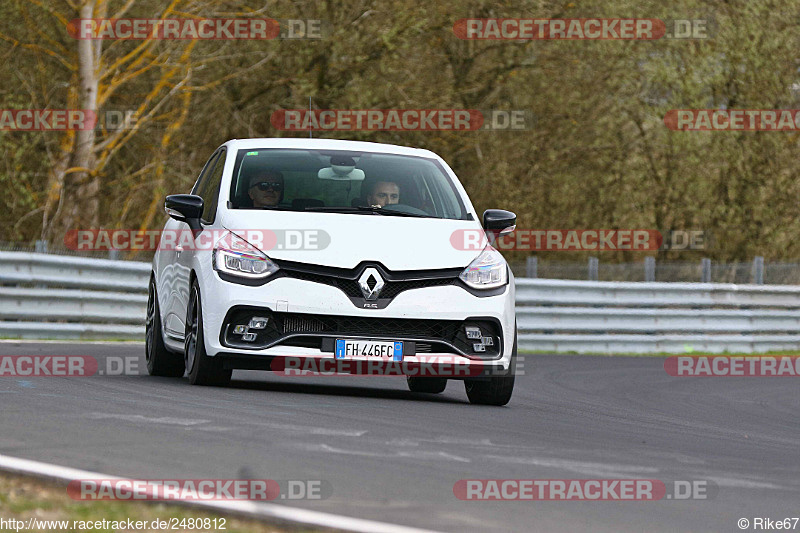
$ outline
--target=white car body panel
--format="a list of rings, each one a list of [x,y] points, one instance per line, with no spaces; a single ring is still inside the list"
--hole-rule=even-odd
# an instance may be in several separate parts
[[[232,231],[251,229],[324,231],[330,236],[330,243],[326,248],[318,250],[298,249],[294,250],[278,249],[263,250],[270,258],[342,268],[352,268],[364,261],[378,261],[390,270],[417,270],[465,267],[480,253],[473,250],[461,250],[451,245],[450,238],[458,230],[481,230],[480,222],[474,221],[423,218],[407,218],[330,213],[232,210],[223,214],[221,225]]]

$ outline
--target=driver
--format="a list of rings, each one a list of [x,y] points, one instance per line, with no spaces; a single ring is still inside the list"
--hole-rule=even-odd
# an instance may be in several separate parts
[[[394,181],[379,181],[374,183],[366,196],[367,204],[371,206],[378,206],[383,207],[387,205],[398,204],[400,200],[400,192],[399,187]]]
[[[253,207],[269,207],[276,206],[283,200],[284,184],[284,178],[281,172],[271,170],[267,170],[250,177],[248,193],[253,202]]]

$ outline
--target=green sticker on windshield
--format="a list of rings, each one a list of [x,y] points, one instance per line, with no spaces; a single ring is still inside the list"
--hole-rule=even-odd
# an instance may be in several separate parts
[[[257,157],[258,153],[257,151],[256,151],[246,152],[246,156],[256,155]]]

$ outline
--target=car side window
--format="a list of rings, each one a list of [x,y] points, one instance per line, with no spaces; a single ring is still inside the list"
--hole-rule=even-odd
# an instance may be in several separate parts
[[[199,195],[200,188],[205,186],[204,184],[208,179],[214,167],[214,164],[219,154],[219,151],[215,151],[206,163],[203,168],[195,184],[192,189],[190,194]]]
[[[202,217],[202,221],[208,224],[213,223],[216,215],[219,193],[225,162],[226,150],[220,150],[214,159],[208,163],[195,188],[193,193],[202,197],[204,202],[204,207]]]
[[[203,194],[204,204],[204,210],[202,220],[208,223],[213,223],[216,215],[220,189],[226,158],[226,150],[222,149],[213,169],[210,175],[208,182],[207,194]]]

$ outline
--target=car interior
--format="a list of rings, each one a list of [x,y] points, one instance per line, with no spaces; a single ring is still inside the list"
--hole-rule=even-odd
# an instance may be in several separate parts
[[[271,150],[247,151],[237,157],[231,196],[231,209],[254,209],[248,190],[251,177],[269,170],[280,172],[284,178],[283,200],[277,207],[299,211],[311,208],[335,207],[350,208],[368,206],[367,197],[371,189],[376,183],[389,181],[397,184],[400,190],[400,205],[396,208],[410,213],[438,217],[455,218],[444,207],[437,210],[434,195],[439,192],[431,188],[432,177],[425,175],[432,173],[422,165],[417,168],[408,162],[413,158],[380,154],[380,158],[372,154],[356,154],[350,155],[313,153],[309,151]],[[350,175],[341,173],[354,168],[355,179],[350,179]],[[455,212],[460,215],[461,208],[457,205]],[[341,174],[336,175],[334,169]]]

